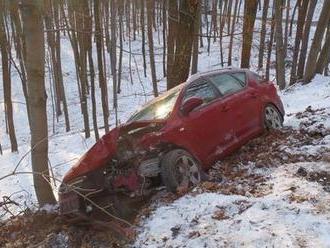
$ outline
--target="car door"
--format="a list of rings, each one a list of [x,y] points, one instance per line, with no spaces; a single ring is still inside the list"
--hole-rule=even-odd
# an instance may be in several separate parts
[[[193,145],[200,158],[202,158],[202,162],[206,164],[210,163],[223,152],[223,147],[220,145],[225,143],[224,140],[228,135],[227,129],[226,125],[230,126],[230,115],[221,109],[221,96],[215,86],[206,79],[200,79],[187,87],[183,97],[182,104],[191,97],[196,97],[200,98],[205,102],[200,106],[182,118],[184,129],[183,139],[189,144]]]
[[[235,72],[231,73],[223,73],[210,76],[209,79],[217,88],[223,96],[223,107],[226,111],[230,113],[234,135],[232,138],[234,139],[234,143],[246,138],[256,131],[258,125],[259,111],[258,105],[257,94],[252,88],[248,87],[245,72]]]

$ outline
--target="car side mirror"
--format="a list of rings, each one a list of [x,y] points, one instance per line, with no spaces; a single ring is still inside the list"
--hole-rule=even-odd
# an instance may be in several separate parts
[[[191,98],[184,102],[182,108],[182,112],[184,115],[188,115],[191,111],[203,104],[203,100],[201,98],[193,97],[195,98]]]

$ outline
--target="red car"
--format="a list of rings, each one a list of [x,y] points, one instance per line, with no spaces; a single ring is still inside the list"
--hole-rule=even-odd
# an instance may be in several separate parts
[[[148,194],[154,186],[165,185],[169,191],[177,191],[179,187],[187,187],[199,183],[205,171],[216,161],[231,153],[253,138],[261,134],[265,129],[278,128],[282,127],[284,112],[283,105],[273,84],[264,80],[256,74],[248,70],[238,69],[223,69],[191,76],[188,81],[170,90],[148,103],[138,111],[124,124],[113,129],[95,144],[65,176],[59,192],[60,205],[62,213],[69,213],[77,211],[88,212],[92,209],[89,199],[105,199],[105,196],[115,197],[117,202],[118,193],[128,196],[142,196]]]

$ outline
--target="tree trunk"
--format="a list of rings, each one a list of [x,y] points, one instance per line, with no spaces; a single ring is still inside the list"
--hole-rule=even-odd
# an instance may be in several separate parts
[[[271,28],[269,40],[268,45],[267,59],[266,66],[266,80],[269,80],[270,64],[272,52],[273,46],[274,37],[275,23],[275,4],[273,3],[272,11],[272,15]]]
[[[189,72],[192,54],[192,48],[194,37],[195,23],[199,17],[198,12],[199,5],[199,1],[194,1],[184,0],[180,2],[179,19],[176,19],[176,30],[179,35],[169,35],[168,41],[172,37],[176,39],[175,42],[175,50],[173,48],[170,48],[174,50],[174,58],[171,58],[170,63],[171,69],[168,73],[167,88],[169,89],[174,87],[177,85],[186,81],[189,75]],[[172,14],[169,18],[173,18]],[[172,28],[169,32],[173,32]],[[170,45],[173,46],[173,44]]]
[[[285,3],[286,1],[286,5],[285,7],[286,11],[285,24],[284,41],[284,56],[286,59],[287,55],[288,39],[289,26],[290,10],[290,1],[292,0],[284,0]]]
[[[250,1],[245,1],[244,14],[243,35],[242,53],[241,58],[241,67],[244,68],[249,68],[250,64],[250,59],[252,43],[253,34],[254,26],[256,15],[257,10],[258,2],[257,0],[248,0]]]
[[[262,69],[263,67],[263,63],[264,51],[265,43],[266,31],[267,17],[269,5],[269,0],[264,0],[264,4],[263,8],[262,19],[261,31],[260,38],[260,44],[258,60],[258,69]]]
[[[10,15],[14,28],[16,32],[13,32],[14,36],[13,35],[15,46],[16,44],[16,52],[20,67],[20,74],[23,92],[26,103],[26,109],[28,118],[29,126],[30,124],[30,120],[29,105],[27,89],[27,85],[26,72],[24,62],[24,46],[22,30],[22,25],[21,20],[19,16],[18,3],[15,1],[10,1]]]
[[[117,54],[116,49],[117,40],[116,33],[117,29],[116,20],[117,15],[116,6],[116,2],[115,0],[111,0],[110,6],[111,18],[111,53],[110,57],[111,61],[111,68],[113,79],[113,106],[115,113],[115,121],[116,127],[118,124],[118,110],[117,89]],[[135,34],[135,30],[133,30],[134,35]]]
[[[200,18],[201,12],[200,7],[199,5],[197,16],[198,16],[195,23],[194,39],[193,43],[193,47],[192,62],[191,74],[196,74],[198,70],[198,65],[199,47],[199,28],[201,24],[200,21],[201,20]]]
[[[234,11],[232,19],[231,29],[230,36],[229,48],[228,59],[228,66],[231,66],[232,64],[232,53],[233,43],[235,27],[236,20],[236,16],[239,0],[235,0]]]
[[[325,0],[323,6],[318,23],[312,44],[310,50],[306,64],[306,66],[304,78],[305,83],[309,83],[314,76],[316,71],[316,65],[317,59],[320,53],[321,46],[325,30],[328,24],[330,17],[330,0]]]
[[[40,206],[47,204],[55,204],[56,202],[50,183],[48,164],[48,135],[47,114],[46,103],[47,97],[45,87],[45,77],[44,64],[45,58],[44,45],[43,21],[40,9],[40,2],[36,0],[25,0],[22,5],[22,10],[23,30],[25,38],[26,52],[26,61],[25,59],[27,76],[28,96],[30,104],[31,124],[31,154],[34,184],[37,198]]]
[[[11,146],[11,151],[15,153],[18,149],[17,141],[15,131],[13,115],[13,111],[11,95],[11,67],[9,63],[9,58],[8,54],[12,52],[11,51],[8,38],[7,37],[7,33],[5,29],[4,16],[4,2],[1,0],[0,3],[0,47],[2,62],[3,82],[4,102],[5,108],[6,118]]]
[[[298,79],[300,79],[303,77],[307,51],[311,24],[312,22],[314,12],[316,5],[317,2],[315,1],[309,1],[309,6],[307,15],[304,29],[303,33],[301,50],[300,51],[298,67],[297,76],[298,74]]]
[[[102,106],[104,121],[105,133],[109,132],[109,116],[108,99],[107,86],[105,76],[105,72],[103,60],[103,52],[104,48],[103,37],[103,33],[101,27],[100,9],[99,0],[95,0],[94,3],[94,8],[95,30],[95,38],[97,54],[98,67],[98,71],[99,85],[101,89]]]
[[[299,0],[303,2],[301,2],[298,14],[298,19],[296,35],[295,39],[295,43],[293,51],[292,65],[290,79],[290,85],[294,84],[297,80],[297,76],[296,73],[297,69],[297,65],[298,57],[300,49],[300,45],[302,37],[305,20],[307,9],[308,4],[309,0]]]
[[[318,59],[316,67],[316,73],[318,73],[322,74],[325,68],[326,67],[330,57],[330,22],[329,22],[327,30],[326,39],[323,46]]]
[[[286,85],[285,80],[285,65],[284,61],[285,57],[284,56],[283,37],[282,28],[282,15],[281,4],[282,0],[275,0],[275,10],[276,30],[276,75],[277,83],[282,91],[284,89]]]
[[[152,30],[153,24],[153,18],[152,13],[154,6],[154,1],[152,0],[147,0],[147,19],[148,27],[147,29],[148,37],[150,65],[152,81],[153,91],[154,96],[157,97],[158,95],[157,81],[156,74],[155,61],[154,56],[154,52],[153,33],[153,28]]]

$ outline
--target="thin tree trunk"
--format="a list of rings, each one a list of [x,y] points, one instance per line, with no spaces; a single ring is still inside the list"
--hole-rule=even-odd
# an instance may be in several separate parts
[[[232,20],[230,36],[229,48],[228,59],[228,66],[231,66],[232,64],[232,53],[233,45],[234,35],[236,19],[237,10],[238,6],[239,0],[235,0],[234,9],[233,17]]]
[[[30,120],[29,105],[27,89],[26,68],[25,70],[24,59],[24,45],[22,29],[22,24],[19,16],[18,7],[18,3],[15,1],[9,1],[10,11],[10,16],[13,23],[14,28],[15,32],[13,32],[14,38],[14,43],[16,44],[16,48],[15,48],[20,67],[20,71],[22,87],[23,92],[26,103],[26,109],[28,118],[29,126],[30,124]]]
[[[262,69],[263,67],[264,50],[265,46],[266,30],[267,21],[267,17],[269,5],[269,0],[264,0],[263,10],[262,17],[262,21],[260,37],[260,44],[258,60],[258,69]]]
[[[40,205],[43,206],[46,204],[55,204],[56,202],[50,183],[48,164],[48,134],[47,115],[46,102],[47,98],[45,86],[45,79],[44,64],[45,62],[43,22],[40,10],[40,2],[35,0],[27,0],[23,2],[22,7],[23,31],[25,36],[26,54],[26,61],[25,61],[28,83],[28,96],[30,101],[31,127],[31,154],[34,184],[37,198]]]
[[[317,1],[309,1],[309,6],[307,15],[304,30],[303,32],[302,43],[299,58],[298,69],[297,73],[298,77],[298,79],[301,79],[302,78],[304,73],[304,69],[306,58],[308,46],[309,37],[310,33],[310,29]]]
[[[165,77],[167,76],[166,67],[166,55],[167,51],[166,47],[166,43],[167,25],[167,9],[166,11],[167,4],[167,0],[164,0],[163,3],[163,10],[162,8],[163,16],[163,23],[162,21],[163,27],[163,76]]]
[[[94,3],[94,8],[95,30],[95,38],[97,54],[98,67],[98,71],[99,85],[101,89],[102,106],[104,123],[105,131],[107,134],[109,131],[109,116],[108,99],[107,86],[105,76],[105,72],[103,60],[103,33],[101,28],[100,13],[100,9],[99,0],[95,0]]]
[[[150,58],[150,65],[152,81],[153,91],[154,96],[157,97],[158,95],[157,81],[156,74],[155,62],[154,55],[154,50],[153,35],[153,31],[152,26],[153,28],[153,22],[152,9],[154,8],[154,4],[153,0],[147,0],[147,20],[148,26],[147,30],[148,36],[149,52]]]
[[[325,0],[323,4],[323,6],[318,23],[314,36],[314,37],[310,50],[306,64],[306,66],[304,78],[305,83],[309,83],[314,76],[316,71],[316,64],[318,56],[319,56],[323,38],[325,30],[327,27],[330,17],[330,0]]]
[[[110,55],[111,63],[111,68],[113,79],[113,105],[115,113],[115,119],[116,127],[118,124],[118,110],[117,89],[117,57],[116,46],[117,40],[116,33],[117,29],[116,20],[117,15],[116,6],[116,2],[115,0],[111,0],[110,6],[111,18],[111,57]],[[134,35],[135,37],[135,30],[133,30]],[[135,9],[135,8],[136,7],[132,8]],[[136,30],[136,25],[135,28]]]
[[[141,23],[141,27],[142,45],[142,51],[143,63],[144,73],[144,77],[147,77],[146,66],[146,61],[145,44],[145,13],[145,0],[140,0],[141,2],[141,14],[140,12],[141,17],[140,21]]]
[[[117,91],[119,95],[121,92],[121,82],[122,68],[123,50],[123,26],[122,22],[123,18],[123,6],[120,2],[118,7],[119,19],[119,43],[120,51],[119,56],[118,73],[118,81],[117,79],[118,84]]]
[[[4,2],[0,0],[0,48],[2,61],[3,83],[4,100],[5,108],[6,118],[11,146],[11,151],[15,153],[18,149],[13,116],[13,111],[11,95],[11,67],[9,63],[9,58],[8,54],[12,52],[11,51],[9,43],[9,39],[7,37],[7,33],[5,29],[4,16]]]
[[[300,9],[299,7],[298,17],[297,30],[295,39],[295,43],[293,51],[292,65],[290,79],[290,85],[294,84],[297,80],[297,71],[298,57],[300,49],[300,47],[303,31],[305,20],[307,9],[308,4],[309,0],[301,0]]]
[[[292,0],[283,0],[286,1],[285,9],[286,9],[285,27],[284,38],[284,54],[285,56],[283,57],[287,57],[288,38],[289,27],[290,9],[290,1]]]
[[[284,61],[285,57],[284,56],[283,37],[282,28],[282,15],[281,4],[282,0],[275,0],[275,10],[276,30],[276,75],[277,83],[282,91],[284,89],[286,85],[285,80],[285,65]]]
[[[201,13],[200,12],[201,10],[199,5],[197,16],[197,18],[195,24],[194,38],[193,45],[192,61],[192,65],[191,74],[196,74],[198,70],[198,65],[199,47],[199,33],[200,19],[199,17]]]
[[[270,38],[269,36],[268,49],[267,57],[266,68],[266,80],[269,80],[270,68],[270,64],[272,52],[273,46],[274,37],[275,23],[275,13],[274,8],[275,10],[275,5],[273,2],[272,18],[271,25]]]
[[[327,30],[326,38],[319,56],[316,67],[316,73],[318,73],[322,74],[326,67],[330,57],[330,22],[329,22]]]

